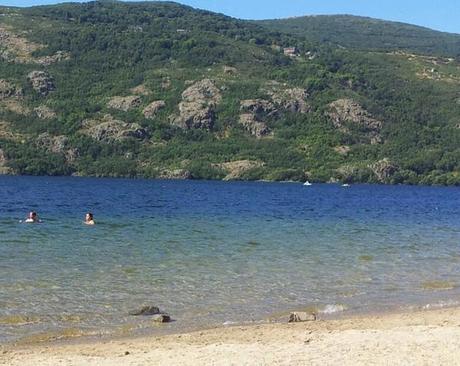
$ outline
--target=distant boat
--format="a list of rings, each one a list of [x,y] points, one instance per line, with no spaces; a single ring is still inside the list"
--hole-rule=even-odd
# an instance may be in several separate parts
[[[342,187],[350,187],[350,184],[346,183],[342,184]]]
[[[302,185],[307,186],[313,186],[311,185],[313,184],[308,181],[307,181]]]

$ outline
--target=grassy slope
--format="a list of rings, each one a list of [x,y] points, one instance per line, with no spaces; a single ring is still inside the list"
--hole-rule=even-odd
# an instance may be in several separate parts
[[[371,18],[347,15],[323,15],[321,16],[309,16],[285,19],[260,21],[255,23],[276,31],[280,31],[304,37],[314,41],[327,42],[349,48],[361,50],[403,50],[421,54],[454,57],[460,56],[460,35],[436,31],[423,27],[397,22],[385,21]]]
[[[407,49],[411,52],[452,55],[458,50],[458,37],[411,26],[350,17],[315,17],[313,22],[300,18],[261,25],[234,19],[170,3],[106,3],[72,4],[7,10],[0,23],[32,42],[47,44],[29,57],[36,58],[60,51],[68,52],[72,59],[44,67],[32,63],[0,62],[0,78],[20,84],[25,93],[19,104],[30,109],[45,104],[57,112],[57,117],[48,121],[1,108],[0,117],[19,138],[13,139],[0,136],[0,147],[9,159],[8,165],[20,174],[72,174],[130,176],[156,176],[164,169],[188,168],[196,178],[222,178],[225,174],[215,163],[246,159],[263,161],[265,166],[246,172],[244,179],[297,179],[328,180],[332,177],[350,181],[376,181],[368,165],[387,157],[400,168],[390,182],[459,184],[460,180],[460,120],[460,68],[456,61],[382,51]],[[276,118],[265,118],[274,132],[273,138],[257,139],[247,134],[238,123],[239,100],[266,96],[262,89],[267,82],[272,80],[308,89],[312,112],[306,115],[284,113]],[[211,131],[183,131],[167,123],[169,115],[177,112],[180,95],[190,81],[211,78],[224,90],[215,128]],[[343,97],[352,98],[360,102],[376,118],[384,122],[382,133],[384,143],[373,145],[363,142],[361,131],[355,131],[350,135],[339,132],[325,116],[328,103]],[[143,142],[133,139],[111,143],[97,142],[77,132],[81,121],[105,113],[131,123],[135,122],[150,129],[152,138]],[[152,93],[143,97],[143,106],[156,99],[166,100],[166,107],[155,120],[146,120],[141,113],[142,108],[127,112],[116,112],[107,108],[106,102],[112,96],[130,94],[129,89],[144,84]],[[62,155],[46,151],[34,143],[37,134],[68,135],[71,147],[79,149],[79,156],[75,162],[67,163]],[[57,89],[44,99],[32,91],[26,79],[27,72],[45,68],[54,77]],[[273,43],[282,47],[296,45],[303,55],[307,50],[316,56],[312,61],[305,56],[293,61],[272,47]],[[321,34],[324,28],[338,31],[325,35],[329,41],[357,49],[343,49],[323,43],[313,34]],[[347,155],[338,154],[333,148],[347,144],[351,149]],[[223,72],[223,65],[236,66],[237,74],[230,75]],[[345,34],[340,27],[355,29],[344,38],[337,36]],[[172,85],[166,89],[160,86],[167,77]],[[311,38],[300,35],[306,28]]]

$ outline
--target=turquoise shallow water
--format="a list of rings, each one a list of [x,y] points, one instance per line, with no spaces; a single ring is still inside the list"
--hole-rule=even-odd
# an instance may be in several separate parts
[[[460,188],[355,185],[347,189],[336,185],[315,185],[307,188],[299,184],[198,182],[65,178],[0,177],[0,342],[86,334],[120,335],[181,330],[237,322],[260,321],[289,310],[315,308],[323,317],[330,313],[371,312],[405,308],[456,305],[460,302]],[[157,305],[171,314],[175,322],[162,326],[155,326],[146,318],[131,317],[126,313],[145,304]],[[18,223],[32,209],[38,210],[43,224],[29,225]],[[93,210],[97,223],[96,227],[86,227],[82,222],[86,210]]]

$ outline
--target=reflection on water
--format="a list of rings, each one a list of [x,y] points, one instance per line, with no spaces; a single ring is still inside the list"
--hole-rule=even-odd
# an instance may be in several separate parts
[[[317,185],[306,187],[296,184],[197,182],[63,178],[0,177],[0,340],[36,339],[94,334],[124,334],[132,332],[174,330],[233,322],[259,321],[289,310],[312,309],[323,314],[352,311],[361,312],[405,307],[450,304],[460,300],[460,188],[353,186],[346,190],[334,185]],[[132,318],[127,313],[146,304],[156,305],[169,312],[176,321],[161,327],[155,326],[146,318]],[[18,223],[32,209],[39,212],[44,224],[28,225]],[[89,228],[81,223],[86,211],[94,211],[97,225]]]

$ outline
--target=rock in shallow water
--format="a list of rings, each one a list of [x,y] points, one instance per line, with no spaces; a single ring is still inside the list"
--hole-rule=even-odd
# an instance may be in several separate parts
[[[315,321],[316,319],[316,314],[312,313],[302,312],[292,312],[290,315],[288,323],[294,322],[298,322]]]
[[[170,322],[171,320],[170,316],[167,314],[163,313],[161,314],[157,314],[152,317],[153,322],[162,323]]]

